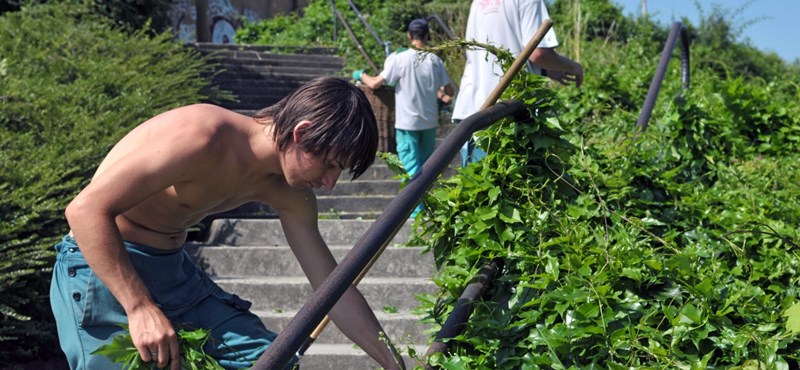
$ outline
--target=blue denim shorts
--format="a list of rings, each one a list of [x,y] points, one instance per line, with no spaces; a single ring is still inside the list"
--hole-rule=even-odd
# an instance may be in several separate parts
[[[222,290],[204,273],[183,248],[172,251],[165,251],[139,244],[124,242],[132,263],[156,303],[171,321],[176,329],[211,329],[211,338],[203,349],[227,369],[249,368],[275,339],[277,334],[265,328],[259,317],[248,311],[251,303]],[[120,369],[122,364],[114,364],[104,356],[90,354],[99,347],[110,342],[114,336],[125,333],[120,324],[127,324],[127,317],[123,308],[106,287],[96,276],[86,262],[75,240],[68,235],[54,246],[58,253],[54,267],[51,285],[51,304],[56,320],[61,348],[65,352],[71,369]]]

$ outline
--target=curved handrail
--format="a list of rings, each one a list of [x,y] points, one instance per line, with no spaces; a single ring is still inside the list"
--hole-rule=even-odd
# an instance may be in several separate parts
[[[428,16],[428,20],[432,19],[436,21],[436,22],[450,39],[456,39],[456,36],[439,15],[435,13],[432,13],[432,14]]]
[[[662,52],[661,58],[658,65],[650,85],[647,96],[635,128],[634,138],[637,138],[639,132],[645,131],[663,80],[679,35],[680,36],[681,60],[681,67],[682,91],[690,88],[690,66],[689,37],[687,29],[681,22],[675,22],[672,28],[667,41]]]
[[[254,370],[279,369],[284,367],[298,351],[315,328],[332,308],[336,302],[353,283],[359,274],[370,262],[375,254],[393,239],[398,230],[402,227],[420,199],[437,178],[450,163],[465,142],[471,137],[474,132],[485,128],[504,117],[513,116],[519,122],[524,122],[528,118],[529,111],[523,103],[511,100],[498,103],[463,120],[444,140],[413,178],[388,205],[376,220],[317,289],[312,296],[285,327],[275,340],[259,358],[252,368]]]

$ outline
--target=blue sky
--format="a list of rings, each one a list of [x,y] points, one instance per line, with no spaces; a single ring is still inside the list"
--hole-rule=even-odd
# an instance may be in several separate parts
[[[648,15],[661,24],[670,25],[675,21],[680,21],[684,16],[694,24],[699,24],[700,14],[708,15],[716,5],[720,7],[731,22],[734,27],[740,27],[750,22],[755,22],[745,27],[741,34],[740,39],[749,39],[751,44],[761,50],[775,52],[787,62],[792,62],[800,57],[800,0],[646,0]],[[621,6],[625,15],[641,15],[642,0],[610,0]]]

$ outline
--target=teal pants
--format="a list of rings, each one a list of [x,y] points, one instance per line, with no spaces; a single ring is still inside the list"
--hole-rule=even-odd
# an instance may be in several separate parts
[[[460,150],[461,159],[461,163],[462,167],[465,167],[471,163],[479,162],[486,157],[486,152],[475,143],[474,139],[470,138],[462,147]],[[459,124],[462,120],[458,119],[454,119],[453,122],[455,124]]]
[[[227,369],[250,368],[277,336],[274,332],[267,330],[259,318],[248,310],[251,304],[235,295],[223,291],[202,271],[183,248],[175,251],[165,251],[138,244],[125,242],[132,263],[143,280],[154,300],[177,329],[211,329],[211,338],[203,349]],[[51,305],[56,320],[60,345],[66,356],[71,369],[120,369],[122,364],[114,364],[106,356],[90,354],[97,348],[111,342],[112,338],[125,332],[119,325],[128,323],[125,311],[108,289],[96,276],[86,262],[78,246],[73,238],[66,236],[54,247],[58,252],[51,282]]]
[[[431,156],[435,148],[436,132],[436,128],[415,131],[396,129],[396,147],[398,156],[406,171],[412,179],[418,173],[421,168],[423,163]],[[410,217],[413,218],[424,208],[421,202],[416,207]]]

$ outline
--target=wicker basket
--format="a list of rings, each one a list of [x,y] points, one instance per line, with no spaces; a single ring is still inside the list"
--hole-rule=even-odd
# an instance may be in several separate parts
[[[379,135],[378,150],[382,152],[387,152],[396,153],[395,128],[395,91],[393,87],[383,86],[376,90],[373,90],[361,84],[360,88],[365,94],[370,103],[376,117]]]

